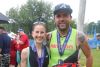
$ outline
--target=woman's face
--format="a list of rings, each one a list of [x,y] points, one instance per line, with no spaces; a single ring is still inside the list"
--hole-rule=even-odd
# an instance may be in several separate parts
[[[36,42],[36,43],[41,44],[42,44],[42,43],[46,38],[46,30],[44,26],[42,25],[37,25],[33,28],[35,29],[32,31],[32,36]]]

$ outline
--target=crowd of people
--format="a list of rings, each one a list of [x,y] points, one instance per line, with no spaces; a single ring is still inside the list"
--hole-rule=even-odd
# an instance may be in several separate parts
[[[88,44],[87,39],[84,33],[83,33],[72,28],[70,24],[72,19],[71,13],[72,15],[72,10],[70,6],[62,3],[63,4],[60,4],[56,5],[53,13],[54,15],[54,23],[56,27],[55,31],[47,32],[47,28],[44,22],[38,21],[33,23],[32,28],[32,32],[31,34],[33,38],[32,39],[32,43],[29,43],[29,40],[27,35],[25,34],[23,29],[20,29],[16,32],[19,32],[13,36],[15,36],[14,38],[10,38],[7,34],[5,29],[3,28],[5,27],[0,27],[0,67],[81,67],[80,62],[79,64],[80,53],[80,49],[82,50],[86,58],[86,67],[92,67],[93,61],[91,50]]]
[[[29,46],[29,40],[27,35],[25,34],[23,29],[19,29],[17,32],[17,34],[11,33],[13,34],[8,34],[4,27],[0,27],[0,67],[20,67],[21,52],[23,49]]]

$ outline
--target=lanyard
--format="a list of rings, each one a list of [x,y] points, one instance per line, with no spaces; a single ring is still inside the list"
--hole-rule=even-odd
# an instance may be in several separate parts
[[[43,67],[43,62],[44,62],[44,47],[42,46],[42,53],[41,53],[41,57],[40,58],[37,56],[38,67]],[[36,44],[34,40],[33,44],[31,45],[33,51],[37,53]],[[37,54],[38,55],[38,54]]]
[[[44,57],[44,49],[42,49],[41,57],[39,58],[38,56],[37,59],[39,67],[43,67]]]
[[[57,32],[57,44],[59,45],[57,45],[60,56],[62,56],[66,47],[68,41],[72,31],[72,28],[70,26],[68,29],[68,36],[67,34],[64,42],[62,46],[61,45],[60,38],[60,34],[61,33]]]

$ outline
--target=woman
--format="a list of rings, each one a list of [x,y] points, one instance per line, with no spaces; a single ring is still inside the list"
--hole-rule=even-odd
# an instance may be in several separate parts
[[[21,67],[48,67],[49,60],[49,56],[47,46],[45,45],[48,45],[44,42],[46,42],[46,27],[44,23],[42,22],[35,22],[32,27],[32,34],[33,40],[31,46],[22,50],[21,57]]]

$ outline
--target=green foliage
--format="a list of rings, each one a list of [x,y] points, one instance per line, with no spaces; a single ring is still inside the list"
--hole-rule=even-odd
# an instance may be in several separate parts
[[[6,13],[9,18],[11,18],[15,20],[19,18],[18,12],[18,8],[12,8],[8,11],[6,12],[8,13]]]
[[[71,27],[76,29],[77,26],[75,20],[72,20],[71,23]]]
[[[85,25],[84,29],[85,33],[92,34],[94,34],[95,28],[96,30],[97,31],[95,32],[100,33],[100,21],[96,22],[98,23],[90,22],[89,24],[85,24]]]
[[[100,20],[99,20],[96,25],[97,33],[100,33]]]
[[[26,31],[25,32],[29,33],[32,25],[34,22],[42,19],[42,21],[44,21],[47,25],[47,26],[51,27],[51,24],[52,25],[54,24],[52,24],[51,20],[52,22],[51,16],[52,18],[52,13],[51,4],[43,1],[41,0],[42,1],[32,0],[28,0],[28,2],[20,7],[21,8],[12,8],[7,12],[7,16],[10,18],[15,20],[17,22],[15,23],[9,24],[8,27],[12,28],[9,30],[13,31],[17,31],[18,28],[22,28]],[[52,27],[52,28],[50,28],[48,28],[49,31],[52,30],[52,29],[53,27],[54,29],[53,25]]]
[[[53,31],[55,29],[55,25],[53,20],[52,20],[48,22],[47,27],[47,32]]]

